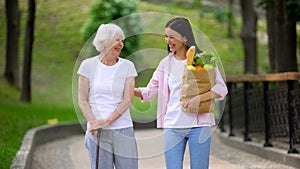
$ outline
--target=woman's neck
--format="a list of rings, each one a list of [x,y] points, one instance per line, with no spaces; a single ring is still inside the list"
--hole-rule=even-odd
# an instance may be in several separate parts
[[[187,58],[186,55],[187,50],[178,50],[180,51],[176,51],[175,54],[174,52],[176,59],[181,60],[185,60]]]
[[[110,66],[111,66],[117,63],[118,61],[118,57],[114,57],[106,55],[102,58],[101,62],[105,65]]]

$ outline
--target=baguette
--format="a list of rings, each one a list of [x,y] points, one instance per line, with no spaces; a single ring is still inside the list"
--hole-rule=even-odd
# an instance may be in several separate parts
[[[186,53],[187,61],[187,66],[192,66],[193,64],[193,62],[195,54],[195,46],[191,46]]]

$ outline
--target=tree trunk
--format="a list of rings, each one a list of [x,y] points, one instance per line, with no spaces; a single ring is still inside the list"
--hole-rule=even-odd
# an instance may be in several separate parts
[[[240,33],[243,42],[244,52],[244,72],[245,74],[249,73],[256,74],[257,72],[257,40],[256,36],[257,22],[257,16],[253,6],[253,1],[251,0],[240,0],[242,15],[243,21],[243,25],[242,29],[241,34]]]
[[[275,72],[275,60],[276,62],[275,53],[275,48],[274,44],[275,38],[274,34],[275,30],[275,21],[274,8],[270,7],[266,12],[267,22],[267,26],[268,40],[268,44],[269,60],[271,72]]]
[[[6,62],[4,75],[7,80],[9,83],[17,88],[19,88],[19,63],[18,54],[19,42],[20,22],[20,13],[18,5],[18,0],[6,0],[6,15],[7,29],[6,50]]]
[[[288,14],[287,11],[285,0],[274,0],[274,4],[275,20],[275,31],[273,35],[270,35],[275,37],[274,43],[275,67],[275,72],[297,71],[296,45],[296,22]]]
[[[232,28],[233,20],[233,4],[234,0],[229,0],[228,9],[228,18],[227,29],[228,35],[226,35],[230,38],[234,37],[233,36]]]
[[[31,69],[32,57],[32,53],[34,37],[34,31],[35,11],[35,0],[28,0],[28,14],[26,30],[25,41],[24,56],[23,75],[22,87],[22,91],[21,95],[20,100],[26,102],[30,102],[31,100]]]

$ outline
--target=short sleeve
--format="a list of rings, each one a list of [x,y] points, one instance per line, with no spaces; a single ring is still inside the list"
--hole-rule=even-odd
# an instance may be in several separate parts
[[[218,68],[216,68],[215,71],[216,76],[215,81],[215,85],[211,88],[211,92],[212,91],[214,92],[220,96],[221,97],[216,100],[223,100],[227,94],[228,92],[226,84],[223,79],[220,73]]]
[[[87,60],[83,60],[77,72],[78,75],[80,75],[84,76],[88,78],[90,77],[89,65]]]
[[[136,77],[138,75],[134,65],[130,60],[128,63],[128,70],[127,77],[133,77],[131,76]]]

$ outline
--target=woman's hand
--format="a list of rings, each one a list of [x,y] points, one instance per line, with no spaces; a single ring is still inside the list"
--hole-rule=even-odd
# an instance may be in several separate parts
[[[90,129],[89,127],[88,131],[92,132],[94,136],[96,136],[99,128],[106,128],[110,125],[105,121],[107,120],[100,119],[98,120],[96,120],[90,123]]]
[[[93,136],[97,137],[98,133],[98,130],[91,130],[93,131],[89,131],[91,132]]]
[[[138,88],[134,88],[134,96],[142,98],[141,90]]]
[[[199,95],[196,96],[192,98],[184,104],[184,109],[185,107],[186,111],[193,113],[195,113],[195,114],[199,112],[199,105],[201,100]]]

